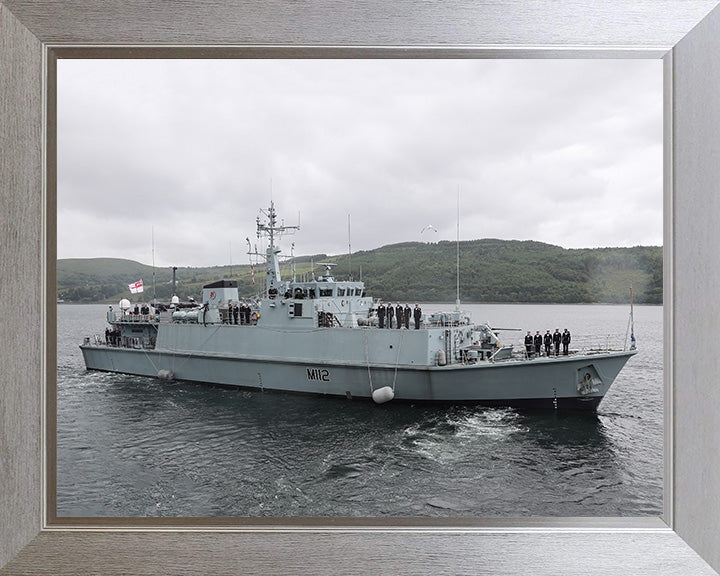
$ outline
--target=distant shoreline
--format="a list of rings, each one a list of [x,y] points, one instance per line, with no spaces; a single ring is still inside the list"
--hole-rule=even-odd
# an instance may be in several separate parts
[[[484,239],[460,243],[462,254],[459,267],[460,293],[464,302],[505,303],[581,304],[629,303],[631,286],[636,304],[661,304],[663,299],[663,247],[567,249],[538,242]],[[457,279],[457,248],[454,242],[437,243],[403,243],[384,246],[378,249],[340,256],[314,255],[294,258],[291,274],[289,261],[281,266],[283,280],[295,275],[299,281],[309,281],[323,273],[316,262],[332,262],[337,266],[332,270],[337,281],[350,277],[364,281],[367,295],[382,298],[385,302],[411,300],[454,304]],[[111,303],[130,296],[129,285],[143,279],[146,299],[151,295],[159,301],[169,301],[173,293],[173,276],[171,268],[155,268],[127,259],[94,258],[90,259],[58,259],[57,264],[57,298],[68,302]],[[175,291],[181,300],[191,297],[201,301],[203,286],[221,279],[237,280],[240,298],[252,298],[264,290],[265,271],[262,259],[251,269],[249,264],[177,269]]]

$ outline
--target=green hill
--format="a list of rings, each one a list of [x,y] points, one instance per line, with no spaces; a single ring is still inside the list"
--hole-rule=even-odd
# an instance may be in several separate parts
[[[633,286],[635,303],[662,304],[662,247],[567,249],[539,242],[484,239],[460,243],[460,298],[467,302],[594,303],[628,302],[629,286]],[[295,258],[297,278],[309,274],[311,261],[335,262],[334,274],[339,280],[349,277],[351,263],[353,276],[364,280],[369,294],[387,300],[454,301],[456,288],[456,242],[445,241],[436,243],[400,243],[348,255],[334,256],[318,255]],[[57,268],[58,298],[76,302],[114,302],[130,295],[127,284],[144,279],[146,300],[153,297],[153,268],[127,259],[58,259]],[[177,269],[177,293],[182,298],[193,297],[200,300],[203,285],[219,279],[237,279],[241,296],[251,296],[264,288],[264,267],[255,266],[256,285],[252,285],[249,265]],[[172,268],[155,268],[155,289],[158,300],[168,300],[172,293]],[[281,272],[285,278],[291,275],[289,262]]]

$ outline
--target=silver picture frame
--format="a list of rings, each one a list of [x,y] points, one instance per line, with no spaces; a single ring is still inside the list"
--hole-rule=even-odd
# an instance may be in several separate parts
[[[716,1],[688,0],[559,3],[548,0],[528,3],[521,0],[440,2],[263,2],[145,2],[0,0],[0,297],[5,315],[0,325],[0,568],[0,574],[266,573],[301,574],[526,574],[530,565],[534,574],[715,574],[720,567],[720,462],[719,367],[713,339],[720,319],[716,287],[720,285],[716,253],[720,231],[714,220],[720,210],[718,150],[720,146],[720,11]],[[55,344],[54,244],[56,236],[54,107],[54,68],[58,57],[215,57],[219,51],[244,57],[343,58],[371,57],[494,58],[663,58],[665,97],[664,205],[665,457],[664,511],[661,518],[529,518],[450,521],[307,519],[271,522],[264,519],[192,519],[62,523],[54,516],[55,404],[48,380],[54,378]]]

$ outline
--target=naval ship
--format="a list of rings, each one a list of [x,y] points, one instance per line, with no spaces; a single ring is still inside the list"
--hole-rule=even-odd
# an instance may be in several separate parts
[[[567,355],[533,356],[501,343],[496,330],[486,323],[476,323],[456,305],[455,310],[421,315],[417,327],[411,317],[410,328],[381,328],[377,312],[378,302],[366,294],[363,281],[335,279],[331,264],[324,264],[324,274],[300,280],[281,278],[279,253],[275,238],[296,227],[280,224],[272,201],[263,219],[257,218],[257,236],[268,241],[264,256],[266,276],[264,293],[248,304],[240,299],[236,280],[222,280],[203,286],[203,302],[182,306],[175,296],[169,306],[146,307],[144,315],[132,312],[129,300],[122,300],[118,310],[108,310],[106,337],[86,337],[80,346],[87,369],[268,391],[311,394],[386,403],[391,401],[472,404],[523,408],[595,410],[626,362],[637,352],[634,339],[630,347],[622,350],[570,351]]]

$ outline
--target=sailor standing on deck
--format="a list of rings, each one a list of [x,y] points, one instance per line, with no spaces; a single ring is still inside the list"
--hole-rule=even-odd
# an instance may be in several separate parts
[[[381,302],[380,302],[377,309],[377,312],[379,324],[379,328],[384,328],[384,323],[385,319],[386,311],[385,305]]]
[[[413,313],[414,321],[416,330],[419,329],[422,312],[422,311],[418,304],[416,304]]]
[[[549,330],[547,330],[546,333],[543,338],[543,341],[545,349],[545,356],[548,357],[551,355],[551,348],[553,340],[552,336]]]
[[[568,355],[569,351],[568,350],[571,339],[571,335],[567,328],[563,331],[562,337],[563,351],[563,355]]]
[[[541,352],[541,348],[543,343],[543,339],[539,331],[536,331],[536,335],[535,335],[533,340],[535,352],[536,356],[540,356]]]
[[[525,337],[524,342],[526,350],[527,356],[531,358],[533,347],[533,338],[530,331],[528,331],[526,336]]]
[[[390,303],[387,307],[387,319],[388,321],[387,328],[392,328],[393,319],[394,313],[394,307]]]
[[[397,328],[399,329],[402,327],[404,312],[402,305],[398,302],[396,308],[396,312]]]
[[[552,337],[554,346],[555,356],[559,355],[561,340],[562,337],[559,331],[560,330],[556,328],[556,329]]]
[[[404,320],[405,328],[409,330],[409,321],[411,313],[411,309],[407,303],[404,308]]]

